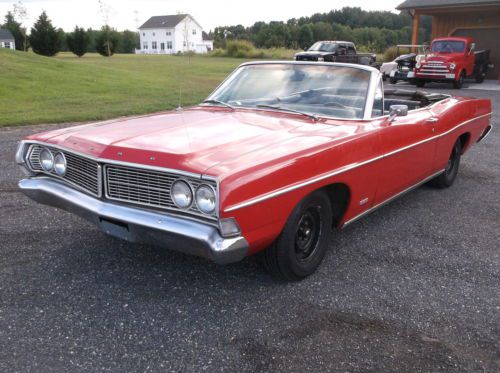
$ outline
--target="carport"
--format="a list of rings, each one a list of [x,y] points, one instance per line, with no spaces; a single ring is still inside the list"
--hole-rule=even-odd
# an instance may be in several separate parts
[[[487,78],[490,79],[500,79],[500,0],[406,0],[396,8],[399,10],[406,11],[413,17],[412,38],[412,44],[418,44],[418,38],[419,20],[421,15],[428,15],[432,17],[432,38],[451,36],[470,36],[476,39],[477,49],[490,49],[490,58],[494,67],[490,69]]]

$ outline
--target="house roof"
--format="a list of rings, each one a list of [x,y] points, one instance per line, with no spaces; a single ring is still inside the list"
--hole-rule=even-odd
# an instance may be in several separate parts
[[[202,31],[202,40],[205,41],[212,41],[213,39],[204,31]]]
[[[154,16],[144,23],[139,29],[163,28],[173,28],[179,24],[183,20],[188,16],[191,16],[188,14],[175,14],[177,15]]]
[[[10,31],[6,29],[1,29],[0,27],[0,40],[10,40],[14,41],[14,38]]]
[[[500,5],[500,0],[438,0],[440,1],[432,0],[406,0],[399,5],[398,5],[396,9],[401,10],[411,9],[426,8],[456,7],[467,6],[490,5]]]

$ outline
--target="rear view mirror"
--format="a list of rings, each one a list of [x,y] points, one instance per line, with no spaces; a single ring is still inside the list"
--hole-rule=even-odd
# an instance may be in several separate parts
[[[392,105],[390,106],[389,117],[389,122],[393,122],[397,117],[403,116],[407,116],[408,114],[408,106],[406,105]]]

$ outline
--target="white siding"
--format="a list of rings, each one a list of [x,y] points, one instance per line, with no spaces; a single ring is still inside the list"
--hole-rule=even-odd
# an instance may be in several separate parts
[[[2,40],[1,42],[0,40],[0,48],[6,48],[10,49],[15,50],[15,41],[11,40],[13,41],[6,40]]]
[[[203,30],[191,17],[187,17],[174,28],[144,29],[139,30],[140,34],[140,49],[135,53],[148,54],[172,54],[189,51],[194,51],[197,53],[207,53],[209,44],[201,39]],[[172,49],[167,48],[170,41],[172,44]],[[165,46],[164,51],[160,48],[163,42]],[[157,48],[153,49],[153,42],[156,42]],[[167,35],[168,31],[172,35]]]

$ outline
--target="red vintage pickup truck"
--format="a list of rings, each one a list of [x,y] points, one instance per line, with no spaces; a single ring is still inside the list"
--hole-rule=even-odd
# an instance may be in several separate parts
[[[231,263],[260,252],[271,273],[288,280],[298,280],[312,274],[320,264],[331,242],[331,234],[424,182],[443,188],[451,186],[457,175],[461,156],[490,132],[491,101],[415,91],[383,90],[382,73],[374,68],[362,65],[316,62],[256,62],[242,65],[202,103],[194,107],[151,115],[90,124],[28,136],[18,147],[16,159],[27,176],[19,182],[20,189],[35,201],[67,210],[91,221],[105,233],[130,241],[157,245],[205,257],[219,263]]]
[[[473,78],[479,83],[483,82],[486,75],[489,64],[489,50],[476,51],[476,46],[473,38],[467,37],[447,37],[443,38],[434,39],[431,45],[431,53],[427,55],[416,64],[414,79],[415,84],[419,87],[423,87],[426,82],[436,81],[439,82],[452,82],[455,89],[461,88],[466,78]]]

